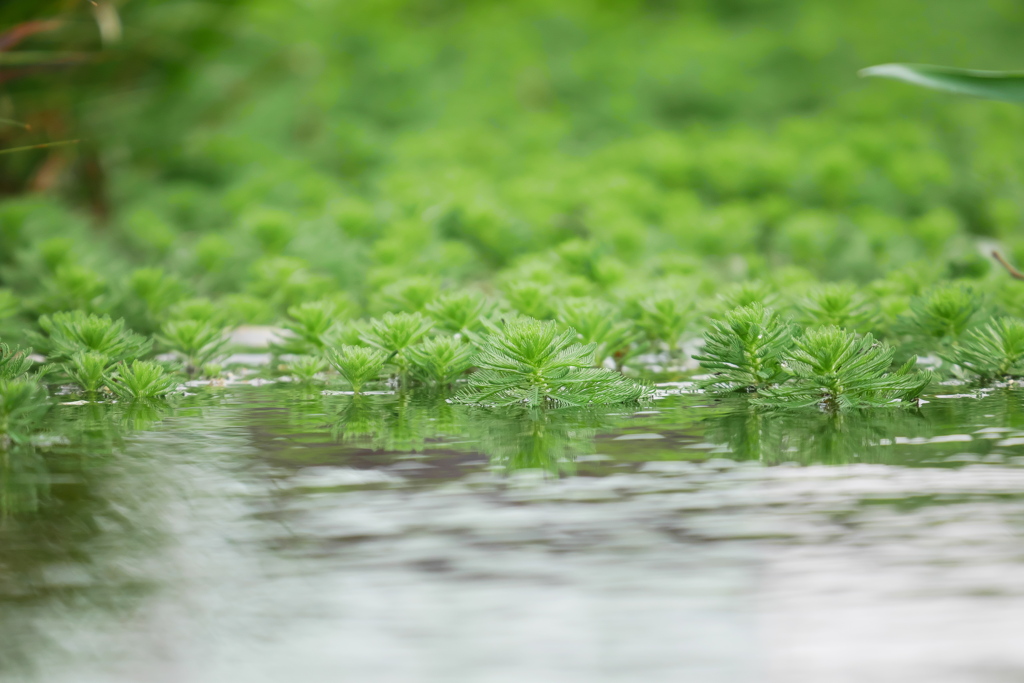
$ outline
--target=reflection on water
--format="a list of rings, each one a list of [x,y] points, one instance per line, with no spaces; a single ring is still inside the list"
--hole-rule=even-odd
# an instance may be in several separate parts
[[[928,428],[929,423],[920,413],[903,410],[884,411],[867,419],[862,415],[811,413],[802,416],[768,414],[756,411],[742,410],[709,420],[705,438],[710,442],[724,447],[731,457],[743,460],[756,460],[769,464],[788,462],[838,464],[861,462],[903,462],[907,454],[885,446],[886,440],[897,434],[917,433]]]
[[[481,410],[418,394],[324,395],[298,387],[232,387],[207,390],[176,403],[58,405],[31,440],[0,449],[0,678],[58,681],[222,680],[497,681],[857,680],[836,671],[891,680],[995,680],[1024,666],[1007,637],[1024,627],[1024,560],[1018,551],[1024,532],[1024,393],[1003,389],[978,398],[933,398],[919,410],[841,415],[770,415],[699,395],[668,396],[638,410]]]

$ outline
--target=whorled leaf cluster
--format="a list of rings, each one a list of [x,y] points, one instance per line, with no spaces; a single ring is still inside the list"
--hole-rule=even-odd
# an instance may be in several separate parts
[[[915,370],[916,358],[912,357],[899,367],[894,367],[895,348],[867,334],[860,334],[833,325],[812,327],[802,331],[774,311],[755,303],[729,312],[720,320],[712,320],[706,333],[703,354],[695,357],[711,375],[700,383],[704,389],[720,392],[740,391],[757,392],[752,403],[763,408],[803,408],[815,406],[830,412],[861,408],[908,405],[916,401],[934,378],[930,373]]]

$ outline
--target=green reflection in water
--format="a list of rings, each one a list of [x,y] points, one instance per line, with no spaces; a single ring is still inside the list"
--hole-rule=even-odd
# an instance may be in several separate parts
[[[767,464],[790,462],[832,464],[846,464],[860,462],[883,462],[897,464],[902,456],[884,444],[884,439],[893,435],[917,432],[924,419],[920,413],[903,410],[892,410],[870,415],[858,414],[841,414],[771,415],[758,411],[738,411],[709,421],[706,436],[708,441],[728,448],[729,457],[742,460],[757,460]]]
[[[612,426],[602,413],[588,410],[574,409],[547,410],[524,407],[499,410],[471,410],[462,416],[469,432],[475,439],[477,448],[489,458],[491,465],[500,471],[509,472],[526,469],[539,469],[555,474],[573,474],[577,456],[594,453],[594,438],[599,428]]]
[[[394,394],[367,395],[363,394],[332,397],[325,402],[332,437],[344,443],[368,445],[375,450],[423,452],[428,440],[456,436],[464,430],[461,416],[452,405],[430,393],[403,392]]]
[[[344,444],[384,452],[428,453],[439,450],[486,455],[494,468],[509,472],[521,469],[542,469],[554,474],[571,473],[576,455],[593,452],[593,439],[600,428],[613,429],[616,423],[604,412],[585,409],[550,409],[523,407],[488,409],[449,403],[432,395],[411,392],[386,395],[356,395],[332,397],[325,402],[331,437]]]
[[[296,393],[278,395],[277,403],[286,406],[284,420],[272,420],[273,438],[304,446],[300,449],[275,448],[275,457],[283,462],[350,465],[357,467],[386,466],[415,453],[429,459],[461,453],[466,461],[484,455],[495,470],[540,469],[556,474],[571,474],[578,455],[607,455],[613,465],[622,466],[652,460],[700,460],[716,457],[758,461],[770,465],[786,462],[831,464],[870,463],[905,465],[927,464],[957,454],[993,455],[996,441],[972,434],[981,428],[1024,431],[1024,393],[1002,388],[977,398],[933,399],[918,410],[868,410],[835,415],[806,411],[798,413],[767,413],[753,409],[741,399],[711,400],[701,395],[671,396],[641,410],[624,413],[613,409],[529,409],[525,406],[497,410],[450,404],[428,393],[409,393],[315,396]],[[1009,457],[1021,449],[1002,448],[997,451]],[[587,474],[602,468],[588,464]]]

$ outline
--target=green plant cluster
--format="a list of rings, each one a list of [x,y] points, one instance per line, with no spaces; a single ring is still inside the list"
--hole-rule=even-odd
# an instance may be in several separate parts
[[[895,346],[854,328],[840,327],[835,322],[837,317],[848,321],[873,319],[878,312],[867,302],[853,296],[840,297],[835,288],[826,288],[793,308],[796,315],[811,313],[807,328],[758,303],[736,308],[709,322],[701,354],[694,357],[711,374],[699,382],[703,389],[719,393],[756,392],[753,404],[768,408],[818,406],[827,411],[914,404],[931,382],[943,374],[981,381],[1018,378],[1024,375],[1024,319],[1003,316],[982,324],[977,314],[985,304],[970,288],[946,285],[926,293],[912,302],[910,310],[893,325]],[[921,349],[937,354],[938,365],[932,371],[918,371],[916,355],[896,366],[898,351]]]
[[[933,61],[1007,63],[1019,44],[1009,27],[1021,11],[1002,2],[968,10],[955,0],[938,0],[921,8],[863,0],[845,3],[673,0],[664,2],[312,1],[300,8],[271,1],[137,0],[119,7],[123,42],[116,52],[96,21],[26,35],[15,48],[31,56],[68,44],[99,58],[54,82],[45,68],[12,75],[0,118],[84,134],[89,148],[48,148],[0,159],[0,190],[49,190],[0,200],[0,338],[36,349],[47,361],[28,376],[97,399],[166,395],[184,380],[220,376],[231,357],[230,330],[245,324],[280,327],[270,371],[306,383],[340,379],[352,392],[420,384],[460,401],[571,405],[636,399],[648,391],[633,378],[649,372],[686,376],[695,353],[715,375],[712,391],[754,390],[760,400],[797,405],[828,393],[836,407],[871,405],[912,394],[918,377],[904,367],[915,354],[942,376],[991,381],[1019,375],[1024,296],[986,254],[996,244],[1016,262],[1024,258],[1020,109],[957,101],[937,108],[921,92],[852,80],[857,68],[905,49],[905,32],[885,28],[921,24],[955,30],[962,42],[921,34],[914,47]],[[12,24],[32,20],[41,7],[15,1],[0,11]]]
[[[369,320],[356,343],[325,348],[324,358],[354,393],[360,393],[369,384],[387,378],[399,386],[416,384],[442,390],[452,389],[464,377],[468,383],[454,394],[454,401],[482,406],[582,406],[637,402],[651,395],[650,388],[614,370],[595,366],[597,343],[582,344],[576,339],[580,336],[572,327],[511,314],[507,320],[492,321],[486,318],[469,323],[471,327],[487,327],[482,334],[445,333],[443,324],[438,326],[440,334],[431,335],[436,323],[420,313],[387,313],[382,318]],[[295,377],[308,381],[316,376],[302,371],[316,355],[299,355],[284,366]],[[453,299],[480,315],[483,311],[476,298],[457,295]],[[443,302],[441,307],[465,323],[468,313],[455,314],[453,302]]]
[[[141,358],[152,353],[152,341],[127,329],[123,320],[74,311],[41,317],[39,324],[44,333],[34,335],[49,362],[42,364],[33,363],[31,351],[0,343],[0,445],[23,442],[31,436],[35,427],[53,404],[48,387],[56,393],[80,393],[94,400],[103,396],[125,401],[157,398],[169,394],[179,386],[179,379],[167,365]]]
[[[100,152],[64,148],[3,157],[11,189],[60,168],[67,177],[51,184],[68,202],[26,195],[0,203],[0,335],[16,342],[40,315],[72,310],[108,315],[149,336],[178,320],[202,320],[211,309],[220,324],[271,324],[311,301],[328,300],[348,317],[427,312],[444,325],[442,311],[423,311],[439,293],[473,285],[509,300],[520,313],[543,320],[556,314],[555,299],[584,298],[628,306],[647,325],[641,332],[679,351],[691,311],[660,294],[673,281],[697,298],[714,297],[745,281],[784,277],[851,281],[869,287],[909,268],[928,268],[927,282],[954,276],[994,287],[996,278],[976,244],[998,241],[1008,255],[1024,260],[1019,182],[1024,111],[957,100],[936,108],[925,93],[855,79],[856,68],[906,51],[905,34],[884,27],[928,25],[913,47],[932,61],[1012,63],[1018,40],[1006,31],[1019,11],[1002,2],[968,9],[955,0],[941,0],[918,7],[861,0],[844,3],[677,0],[619,3],[600,0],[480,2],[369,0],[306,3],[134,0],[121,6],[124,42],[105,48],[84,4],[74,37],[58,31],[31,35],[16,50],[36,53],[66,44],[81,50],[105,50],[102,58],[52,82],[48,71],[18,79],[0,118],[19,120],[62,110]],[[94,164],[102,164],[106,210],[98,222],[78,182]],[[594,330],[594,309],[572,325],[595,343],[621,345],[620,330]],[[46,7],[15,0],[3,16],[13,22],[31,20]],[[959,41],[941,40],[942,30],[956,31]],[[205,363],[200,345],[191,364]]]
[[[877,341],[869,334],[861,335],[833,325],[813,327],[795,334],[795,325],[757,303],[728,311],[722,320],[711,320],[711,328],[705,335],[704,355],[695,357],[703,368],[712,371],[711,377],[700,382],[703,388],[718,392],[741,391],[757,392],[756,405],[772,408],[817,406],[831,412],[859,408],[905,405],[918,399],[932,379],[930,373],[914,371],[915,357],[896,370],[892,370],[895,348]]]
[[[644,377],[685,377],[699,366],[712,373],[700,386],[713,392],[753,392],[758,406],[822,406],[832,410],[893,404],[917,399],[932,377],[994,382],[1024,376],[1024,322],[994,292],[963,281],[925,287],[908,271],[865,288],[840,283],[820,284],[802,279],[742,282],[721,289],[717,296],[697,298],[684,277],[665,281],[662,290],[620,299],[546,294],[544,320],[523,315],[523,297],[492,297],[476,289],[434,290],[434,298],[414,304],[396,293],[392,305],[421,310],[388,312],[374,318],[356,318],[333,297],[296,304],[281,323],[270,366],[258,371],[308,384],[337,383],[355,393],[422,386],[460,402],[483,405],[592,405],[635,402],[651,394]],[[213,305],[195,304],[179,309],[191,317],[167,321],[150,337],[129,329],[124,320],[77,310],[43,315],[28,336],[45,362],[34,368],[27,353],[5,346],[0,357],[0,379],[37,382],[92,400],[154,398],[172,393],[181,383],[200,375],[219,378],[232,361],[231,331]],[[928,375],[914,370],[917,355],[931,369]]]

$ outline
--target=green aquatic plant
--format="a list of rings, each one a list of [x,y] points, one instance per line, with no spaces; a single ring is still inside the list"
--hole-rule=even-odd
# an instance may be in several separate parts
[[[1020,203],[1011,182],[983,182],[1014,175],[1012,109],[974,108],[979,136],[953,140],[959,109],[926,117],[888,116],[908,103],[877,87],[860,94],[873,117],[827,105],[842,96],[790,59],[793,24],[828,27],[843,44],[882,51],[903,49],[898,40],[842,18],[899,12],[859,0],[829,6],[808,25],[805,3],[764,17],[764,37],[744,41],[744,28],[756,2],[707,3],[707,20],[694,25],[686,13],[651,11],[648,3],[502,3],[500,21],[455,2],[429,2],[429,21],[400,21],[368,0],[320,4],[316,21],[335,27],[344,45],[375,36],[374,49],[354,57],[311,24],[311,15],[255,0],[257,7],[214,29],[204,9],[193,17],[213,42],[203,57],[174,56],[174,79],[163,78],[147,60],[128,60],[154,87],[133,93],[129,109],[107,112],[110,98],[90,97],[69,107],[74,120],[106,121],[123,148],[95,151],[103,130],[73,159],[62,150],[4,157],[0,227],[0,281],[19,312],[0,329],[3,338],[24,344],[25,316],[72,308],[122,317],[135,332],[154,333],[169,320],[210,320],[212,324],[274,324],[287,309],[292,338],[276,347],[277,355],[315,355],[340,344],[361,345],[369,330],[340,324],[327,301],[365,302],[373,313],[426,312],[442,331],[478,341],[493,313],[484,296],[464,296],[470,286],[487,293],[505,290],[508,308],[575,328],[582,342],[596,342],[595,364],[652,349],[675,355],[702,331],[689,303],[721,320],[725,307],[793,300],[815,279],[849,279],[867,292],[886,273],[925,259],[934,276],[869,301],[885,309],[884,327],[870,323],[856,300],[813,295],[794,312],[803,325],[833,324],[860,332],[887,332],[909,297],[947,272],[973,278],[979,294],[995,286],[962,261],[980,235],[1024,256]],[[316,53],[323,69],[258,71],[259,40],[270,30]],[[949,89],[1013,86],[1021,78],[919,67],[903,73]],[[345,92],[295,114],[282,105],[296,89],[323,87],[318,73],[346,73]],[[7,92],[4,106],[43,135],[67,124],[48,101],[33,121],[22,100],[33,87]],[[480,72],[467,80],[453,61],[409,58],[467,36],[477,36],[466,57]],[[187,150],[172,151],[159,141],[212,126],[198,115],[221,102],[253,116],[223,116]],[[505,60],[492,60],[484,48],[506,31],[527,37]],[[11,188],[49,186],[71,202],[87,201],[96,219],[41,192],[12,198]],[[1016,49],[1007,35],[970,37],[995,58]],[[770,97],[751,97],[743,76],[753,63],[768,65],[754,80]],[[574,68],[519,81],[537,63],[574,64]],[[719,78],[701,78],[672,64],[715,63]],[[929,17],[948,27],[956,0],[934,0],[943,6]],[[629,302],[629,314],[609,325],[599,310]],[[115,186],[102,188],[106,158],[119,159]],[[567,296],[588,296],[601,303],[566,313]],[[935,344],[907,334],[898,356]],[[195,294],[210,297],[218,314],[181,301]],[[641,328],[645,343],[622,343],[623,325]],[[228,71],[236,83],[261,83],[261,88],[217,88]],[[1023,314],[1008,296],[992,315]],[[145,9],[132,10],[125,36],[139,29]],[[408,366],[407,352],[389,350],[401,375]],[[809,102],[828,115],[808,119],[797,110]],[[92,178],[87,191],[63,192],[76,178]],[[991,23],[1002,10],[986,7],[977,20]],[[161,16],[156,0],[131,0]],[[575,40],[572,27],[586,27],[586,46]],[[523,103],[541,118],[520,115]],[[622,69],[643,77],[620,79]]]
[[[667,292],[653,295],[640,301],[641,314],[637,324],[650,341],[662,343],[670,353],[675,352],[683,341],[683,336],[693,319],[694,307],[693,301],[673,293]]]
[[[337,283],[330,277],[321,273],[314,272],[306,259],[296,257],[275,255],[262,257],[253,262],[250,268],[252,276],[247,283],[248,293],[253,295],[275,310],[285,310],[289,307],[308,301],[319,300],[337,292]]]
[[[426,277],[413,277],[401,279],[385,285],[375,297],[374,308],[379,312],[417,313],[423,311],[427,305],[438,298],[440,291],[440,287],[436,278]]]
[[[21,309],[21,305],[16,295],[10,290],[0,288],[0,321],[13,317],[18,314]]]
[[[97,352],[110,358],[113,362],[140,358],[150,353],[152,341],[127,329],[123,319],[113,320],[107,315],[100,316],[77,310],[39,317],[39,325],[47,335],[41,341],[51,360],[66,360],[80,352]]]
[[[99,391],[106,385],[108,370],[112,364],[111,359],[106,355],[93,351],[80,351],[71,356],[71,358],[60,366],[69,379],[80,387],[85,393],[92,394]]]
[[[984,379],[1024,376],[1024,319],[1003,317],[998,318],[979,329],[971,329],[960,342],[955,345],[950,355],[951,360],[972,373]]]
[[[551,285],[530,281],[513,281],[506,284],[503,291],[506,300],[513,310],[522,315],[540,320],[554,319],[556,313],[555,298],[555,290]]]
[[[704,370],[711,371],[712,377],[700,383],[701,388],[717,391],[759,391],[777,384],[788,377],[782,365],[783,359],[793,346],[793,327],[776,312],[756,303],[729,311],[722,320],[712,319],[704,336],[704,345],[700,355],[694,356]]]
[[[341,327],[340,312],[337,302],[329,300],[307,302],[288,308],[288,319],[282,323],[282,327],[290,332],[289,336],[274,346],[275,351],[281,354],[318,354],[336,342]]]
[[[764,389],[754,403],[766,408],[801,408],[815,406],[827,412],[833,412],[862,408],[907,405],[919,398],[931,380],[931,375],[913,370],[917,358],[912,358],[896,371],[889,371],[896,351],[888,345],[877,341],[869,334],[862,336],[833,326],[810,329],[795,340],[794,347],[784,358],[784,366],[790,377],[787,381],[775,387]]]
[[[332,335],[333,346],[347,345],[354,346],[367,346],[367,342],[364,341],[365,336],[370,332],[371,320],[352,320],[346,322],[339,327]]]
[[[225,319],[225,313],[223,309],[208,298],[202,297],[197,297],[180,300],[168,308],[165,315],[166,321],[185,320],[200,320],[218,324],[223,323]]]
[[[829,283],[813,289],[808,295],[796,303],[797,320],[807,326],[837,326],[863,333],[869,331],[878,321],[880,313],[878,305],[863,295],[855,285],[849,284]]]
[[[982,301],[974,289],[966,285],[946,284],[932,289],[910,301],[909,312],[900,318],[899,327],[912,338],[913,342],[927,351],[941,350],[960,337],[972,324],[982,307]]]
[[[171,307],[186,296],[186,286],[177,276],[167,273],[164,269],[151,267],[136,270],[129,276],[127,284],[128,304],[132,310],[142,309],[131,319],[137,323],[141,318],[152,327],[141,329],[154,330],[156,321],[163,319]]]
[[[31,429],[49,409],[50,405],[45,388],[33,377],[22,376],[16,378],[0,379],[0,448],[5,447],[8,441],[21,442],[29,436]]]
[[[178,382],[177,378],[165,370],[163,366],[153,361],[135,360],[129,364],[123,361],[116,366],[114,371],[108,380],[107,387],[119,398],[123,400],[150,399],[160,397],[172,392],[177,388]]]
[[[39,283],[42,293],[35,308],[48,312],[73,310],[94,311],[100,309],[108,294],[108,284],[105,278],[90,268],[73,263],[65,263],[56,267],[53,273],[43,277]]]
[[[161,331],[156,337],[157,341],[166,348],[180,354],[184,357],[186,373],[190,376],[194,375],[215,358],[222,350],[229,340],[221,328],[206,320],[185,319],[169,321],[162,326]]]
[[[342,377],[351,387],[353,392],[358,394],[368,382],[375,381],[381,377],[385,363],[388,359],[388,354],[379,349],[348,345],[344,345],[338,348],[327,349],[324,356],[328,362]]]
[[[290,242],[294,239],[296,232],[294,217],[285,211],[261,207],[247,212],[242,221],[258,243],[263,253],[276,254],[283,252]]]
[[[437,328],[446,332],[471,336],[481,334],[486,328],[486,323],[491,317],[495,308],[495,303],[474,289],[454,292],[447,292],[425,306],[425,311],[434,321]]]
[[[431,320],[419,313],[385,313],[381,318],[370,320],[369,329],[361,338],[364,342],[387,353],[387,360],[394,364],[401,379],[408,374],[410,360],[406,351],[418,343],[431,331],[433,324]]]
[[[317,376],[327,370],[328,364],[326,360],[321,356],[313,356],[305,355],[292,357],[286,365],[286,372],[296,381],[302,383],[310,383],[316,380]]]
[[[32,366],[32,362],[28,357],[32,351],[26,351],[16,348],[13,349],[5,343],[0,342],[0,379],[12,379],[27,374]]]
[[[631,322],[623,319],[621,312],[616,306],[592,297],[581,297],[564,300],[559,304],[557,319],[560,323],[576,331],[578,341],[584,344],[595,344],[594,365],[599,367],[610,357],[619,369],[640,351],[641,334]]]
[[[470,376],[467,387],[457,394],[457,400],[464,403],[491,406],[527,405],[531,406],[554,405],[580,406],[636,402],[648,397],[651,393],[649,388],[614,371],[593,367],[595,345],[578,344],[574,330],[561,331],[556,323],[527,318],[510,320],[487,336],[474,361],[479,370]]]
[[[475,351],[473,347],[453,337],[434,337],[408,349],[412,374],[421,381],[441,386],[451,385],[471,367]]]
[[[735,283],[729,286],[718,295],[719,303],[725,311],[758,303],[767,308],[775,308],[779,302],[779,294],[776,288],[768,283],[758,280]]]

